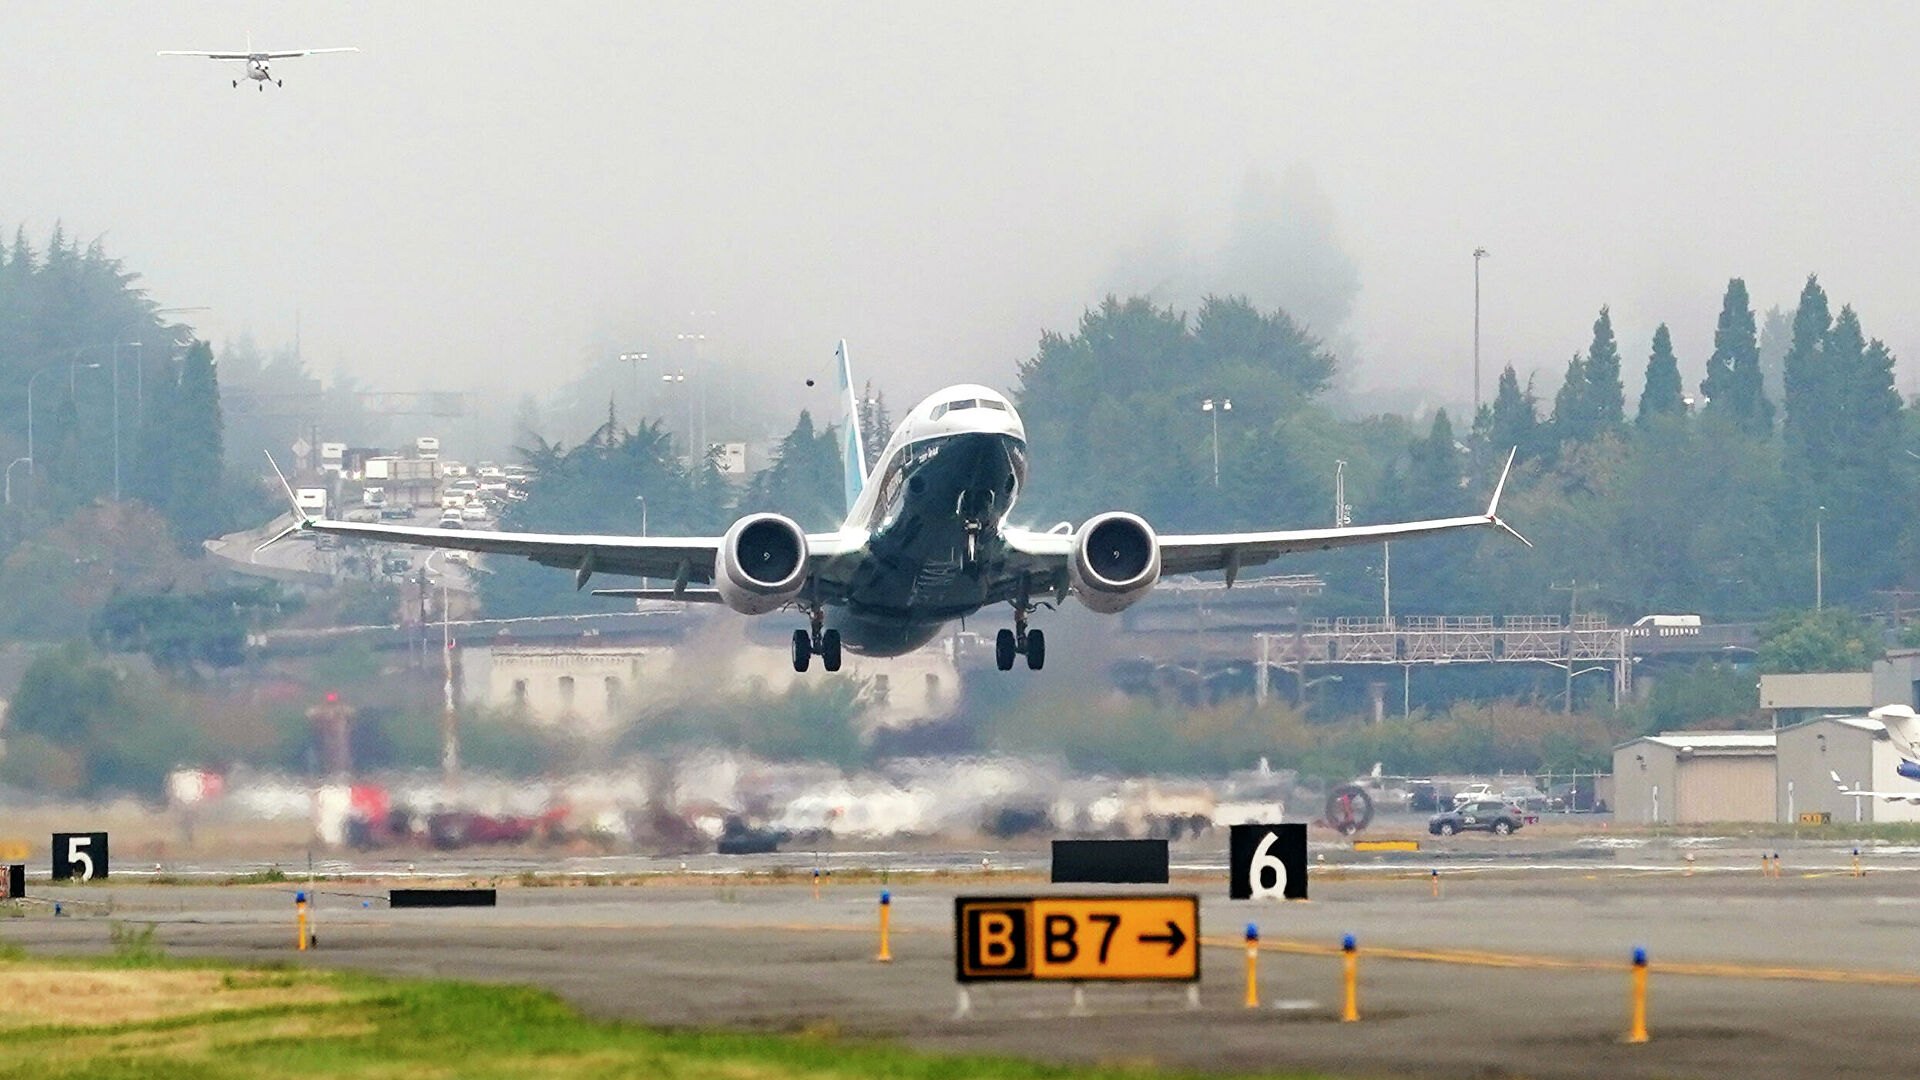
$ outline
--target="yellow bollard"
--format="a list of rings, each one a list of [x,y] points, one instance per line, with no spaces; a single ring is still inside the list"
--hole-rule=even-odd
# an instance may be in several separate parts
[[[891,901],[889,892],[883,891],[880,896],[879,903],[879,952],[875,958],[876,962],[888,963],[893,959],[890,949],[890,911]]]
[[[1357,944],[1354,935],[1348,933],[1343,939],[1344,973],[1344,1000],[1341,1021],[1346,1022],[1356,1022],[1360,1019],[1357,1007]]]
[[[817,901],[820,896],[820,872],[816,867],[812,874],[812,887],[813,899]]]
[[[307,902],[306,893],[304,891],[296,893],[297,928],[297,951],[305,951],[308,947],[308,925]]]
[[[1431,873],[1431,896],[1437,900],[1440,896],[1440,879],[1438,870],[1434,869]]]
[[[1646,1025],[1647,978],[1648,974],[1646,949],[1636,946],[1633,955],[1630,1029],[1625,1039],[1628,1044],[1648,1043],[1649,1037]]]
[[[1780,857],[1779,853],[1775,852],[1772,859],[1772,876],[1777,879],[1780,877]]]
[[[1852,876],[1856,877],[1860,877],[1864,876],[1861,869],[1859,848],[1855,847],[1852,853]]]
[[[1686,863],[1685,870],[1683,876],[1688,877],[1693,876],[1695,855],[1690,852],[1685,855]]]
[[[1258,1008],[1259,1004],[1257,989],[1258,932],[1256,924],[1249,923],[1246,928],[1245,936],[1246,946],[1246,985],[1245,1008],[1250,1009]]]

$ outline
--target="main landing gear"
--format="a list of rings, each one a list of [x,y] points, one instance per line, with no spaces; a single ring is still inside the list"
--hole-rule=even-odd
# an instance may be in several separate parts
[[[1005,671],[1013,669],[1016,655],[1025,655],[1028,670],[1038,671],[1043,668],[1045,660],[1045,636],[1043,630],[1029,629],[1027,623],[1031,608],[1015,605],[1015,627],[1011,629],[1001,629],[996,636],[995,660],[999,670]]]
[[[837,672],[842,666],[842,645],[840,632],[836,629],[822,629],[824,612],[817,609],[809,613],[811,629],[798,629],[794,631],[792,642],[792,660],[795,671],[804,673],[808,670],[812,656],[818,655],[821,659],[823,668],[828,672]]]

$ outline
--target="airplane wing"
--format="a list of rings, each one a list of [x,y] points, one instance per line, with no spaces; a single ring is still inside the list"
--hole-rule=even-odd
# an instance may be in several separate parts
[[[303,520],[296,528],[319,533],[379,542],[522,556],[538,564],[575,571],[576,588],[582,587],[593,573],[665,578],[675,583],[666,599],[699,600],[705,597],[684,595],[686,583],[710,583],[720,537],[686,538],[461,530],[325,520]],[[852,538],[842,533],[808,535],[809,561],[814,569],[850,551],[846,548]]]
[[[306,56],[330,53],[359,52],[358,47],[339,47],[335,48],[312,49],[278,52],[271,52],[263,54],[265,58],[272,59],[297,58]]]
[[[250,59],[250,54],[244,53],[226,53],[195,51],[161,51],[156,55],[167,56],[187,56],[200,57],[226,61],[244,61]]]
[[[1905,802],[1920,805],[1920,788],[1902,792],[1880,792],[1847,787],[1836,772],[1830,771],[1830,775],[1842,795],[1860,797],[1870,797],[1895,802]]]
[[[1498,504],[1515,457],[1511,453],[1485,513],[1478,515],[1387,524],[1283,531],[1159,536],[1163,575],[1225,570],[1229,575],[1229,584],[1240,569],[1262,564],[1286,554],[1392,541],[1467,529],[1492,527],[1533,546],[1498,516]],[[1037,572],[1063,566],[1073,549],[1073,536],[1062,532],[1039,533],[1009,529],[1006,534],[1010,546],[1032,563],[1027,572]]]

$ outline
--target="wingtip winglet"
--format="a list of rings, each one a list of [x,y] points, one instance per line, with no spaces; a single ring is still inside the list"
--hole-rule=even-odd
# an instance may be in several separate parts
[[[290,532],[306,527],[310,522],[299,505],[298,499],[290,483],[285,475],[279,468],[270,451],[262,450],[281,485],[290,505],[290,510],[294,524]],[[276,542],[281,537],[275,537]],[[270,540],[268,544],[275,542]]]
[[[1511,471],[1517,452],[1517,446],[1510,449],[1509,456],[1505,463],[1486,512],[1488,517],[1497,517],[1498,506]]]

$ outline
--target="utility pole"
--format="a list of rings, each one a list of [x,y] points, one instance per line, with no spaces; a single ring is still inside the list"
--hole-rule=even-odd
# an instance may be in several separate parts
[[[1476,419],[1481,405],[1480,351],[1480,325],[1481,321],[1480,304],[1480,262],[1489,255],[1484,247],[1476,246],[1472,255],[1474,262],[1474,318],[1473,341],[1473,389],[1474,415]]]
[[[1566,676],[1563,707],[1563,714],[1571,714],[1572,690],[1576,645],[1575,630],[1578,596],[1583,591],[1591,591],[1599,587],[1591,582],[1583,584],[1576,579],[1563,583],[1551,583],[1550,590],[1570,593],[1570,610],[1567,630],[1564,636],[1565,643],[1564,654]]]
[[[1822,505],[1817,508],[1815,535],[1815,558],[1816,612],[1823,610],[1823,554],[1822,529],[1825,507]]]

